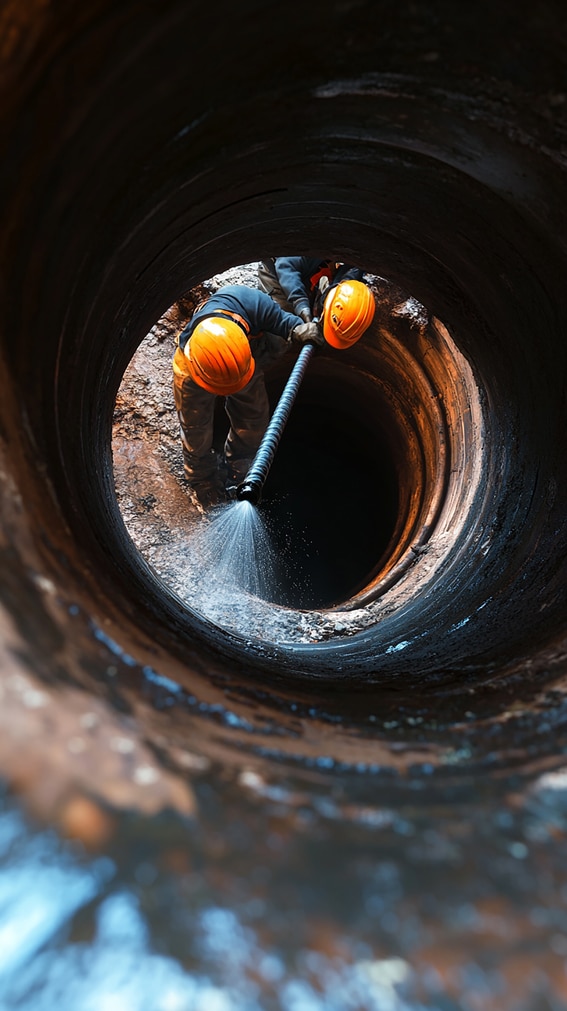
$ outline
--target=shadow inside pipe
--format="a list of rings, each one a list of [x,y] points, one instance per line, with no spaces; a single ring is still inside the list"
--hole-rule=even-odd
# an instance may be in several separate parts
[[[278,604],[299,609],[327,608],[350,597],[365,585],[386,551],[395,527],[398,503],[397,471],[387,439],[351,414],[344,402],[344,381],[327,383],[316,375],[305,380],[286,427],[265,486],[260,508],[264,515],[276,550],[283,563]]]

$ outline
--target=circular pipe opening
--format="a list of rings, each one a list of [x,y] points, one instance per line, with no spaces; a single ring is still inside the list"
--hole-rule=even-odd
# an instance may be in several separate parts
[[[20,228],[12,221],[6,290],[27,292],[7,313],[3,352],[9,388],[2,421],[14,447],[22,485],[33,488],[41,530],[50,511],[52,564],[79,568],[75,579],[101,621],[107,618],[122,641],[124,623],[131,623],[148,654],[195,667],[201,654],[229,679],[246,670],[264,679],[280,672],[309,684],[317,678],[384,684],[396,676],[431,685],[444,676],[483,677],[488,655],[496,668],[558,635],[564,618],[565,494],[560,454],[564,431],[564,257],[554,216],[561,174],[554,160],[499,126],[510,122],[517,96],[507,95],[501,122],[486,95],[446,92],[423,79],[370,77],[344,52],[358,79],[342,78],[332,60],[328,72],[259,88],[271,76],[238,77],[238,87],[226,89],[224,73],[215,78],[206,110],[182,61],[160,63],[161,46],[148,36],[145,41],[157,65],[179,75],[166,107],[159,89],[147,97],[143,128],[126,100],[106,140],[94,189],[92,166],[82,155],[107,126],[110,96],[137,96],[145,83],[146,58],[119,62],[103,93],[67,95],[69,132],[56,132],[47,150],[37,137],[33,151],[24,143],[61,84],[52,66],[43,65],[49,89],[34,85],[34,110],[18,128],[19,172],[6,191],[24,214]],[[393,387],[400,425],[408,430],[406,461],[413,480],[398,478],[400,526],[374,574],[370,558],[364,587],[334,607],[302,613],[308,637],[287,634],[268,641],[263,627],[252,641],[201,618],[172,593],[132,548],[113,498],[110,438],[113,402],[125,367],[144,333],[184,288],[248,257],[298,251],[331,248],[339,258],[392,278],[433,312],[429,332],[399,343],[398,357],[422,362],[411,385],[420,406],[404,411],[404,389]],[[475,382],[451,365],[448,332],[474,368]],[[295,125],[292,138],[276,128],[272,110],[278,95]],[[388,344],[384,341],[355,366],[369,376]],[[30,355],[41,315],[41,359],[30,382]],[[283,67],[288,47],[273,39]],[[71,43],[68,55],[80,67],[79,51]],[[536,403],[545,389],[545,411]]]
[[[462,689],[491,681],[476,714],[497,710],[492,682],[517,669],[514,697],[546,682],[564,662],[565,592],[565,254],[562,218],[564,171],[551,96],[561,99],[560,62],[546,64],[548,96],[541,91],[540,63],[524,78],[525,59],[503,71],[501,31],[483,31],[471,65],[464,30],[455,34],[438,61],[430,64],[425,37],[408,31],[402,11],[398,32],[383,32],[383,11],[367,3],[361,31],[344,4],[315,28],[329,37],[289,75],[289,52],[298,42],[288,25],[274,33],[272,8],[248,10],[247,52],[234,63],[234,38],[244,12],[226,7],[215,75],[207,75],[207,99],[198,88],[201,51],[186,61],[186,27],[198,38],[197,12],[175,2],[157,23],[102,1],[93,17],[48,17],[39,61],[13,39],[22,60],[7,98],[4,123],[13,157],[6,170],[2,369],[1,433],[6,447],[7,529],[18,533],[18,565],[6,564],[4,594],[25,634],[38,611],[43,619],[41,644],[30,648],[30,662],[44,669],[45,656],[57,656],[79,678],[92,671],[107,684],[119,656],[121,681],[145,690],[152,671],[165,671],[188,688],[182,703],[201,696],[269,680],[275,694],[317,695],[317,679],[334,684],[345,726],[356,718],[355,687],[382,712],[388,690],[419,705],[429,692],[437,707],[428,735],[440,741],[437,718],[451,708],[460,741],[471,702]],[[324,248],[393,279],[431,309],[430,331],[400,344],[425,367],[413,386],[420,408],[399,412],[408,469],[424,479],[398,477],[399,528],[366,586],[333,609],[303,612],[299,641],[285,627],[275,650],[260,626],[257,643],[194,614],[133,549],[113,497],[110,441],[112,406],[124,369],[149,327],[186,286],[249,257]],[[474,368],[474,383],[449,349],[449,332]],[[374,356],[369,354],[353,368],[375,377]],[[522,30],[528,58],[536,16]],[[276,107],[295,128],[283,132]],[[84,636],[76,648],[79,604]],[[373,730],[366,754],[379,752]],[[44,573],[43,598],[32,579]],[[547,736],[534,736],[536,755]],[[530,737],[518,724],[517,741]]]
[[[134,541],[189,608],[213,624],[237,633],[248,649],[251,640],[279,645],[314,640],[298,612],[325,613],[325,641],[367,630],[392,609],[392,590],[402,602],[435,570],[430,560],[418,564],[427,552],[440,562],[457,536],[459,523],[467,523],[482,471],[481,416],[477,390],[471,370],[444,327],[417,302],[384,279],[367,275],[379,308],[372,326],[354,348],[340,352],[325,346],[310,362],[272,465],[257,514],[260,534],[233,520],[214,509],[207,517],[209,526],[179,529],[179,503],[175,500],[159,531],[160,550],[151,534],[152,554],[145,552],[144,520],[130,527]],[[266,381],[273,410],[294,363],[291,351],[266,370]],[[237,277],[257,285],[254,264],[236,268],[204,284],[212,291]],[[216,399],[214,448],[221,454],[228,426],[222,398]],[[178,324],[171,326],[171,309],[156,325],[170,340],[160,358],[168,370]],[[150,475],[143,501],[163,501],[162,474]],[[134,358],[144,383],[150,384],[143,395],[152,399],[151,377],[144,375],[149,334]],[[203,297],[202,286],[188,293],[185,300],[191,307]],[[243,564],[252,565],[257,571],[242,580]],[[475,425],[463,428],[463,414],[475,418]],[[344,613],[356,611],[356,617],[345,626]],[[122,498],[128,493],[123,480],[119,478]],[[155,415],[150,426],[159,433]]]

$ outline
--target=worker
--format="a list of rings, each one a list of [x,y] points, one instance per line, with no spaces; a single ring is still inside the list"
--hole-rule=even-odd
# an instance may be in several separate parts
[[[344,280],[354,280],[363,281],[364,273],[359,268],[327,259],[313,258],[304,256],[266,258],[258,264],[258,276],[260,288],[267,293],[286,311],[294,312],[308,322],[319,315],[324,297],[330,287],[336,285]]]
[[[173,384],[175,404],[179,419],[184,461],[184,470],[198,504],[204,509],[235,495],[236,488],[245,478],[269,421],[269,405],[264,378],[264,367],[286,350],[291,342],[324,344],[324,338],[318,324],[281,309],[265,292],[242,285],[228,285],[221,288],[198,306],[191,319],[180,333],[173,363]],[[224,446],[224,458],[219,459],[213,448],[214,409],[217,396],[222,396],[230,425]]]
[[[285,311],[293,311],[308,324],[315,317],[320,317],[324,338],[327,344],[341,350],[351,347],[366,331],[372,322],[376,307],[373,293],[363,281],[364,273],[358,268],[330,260],[299,256],[269,258],[259,263],[258,276],[260,287]]]

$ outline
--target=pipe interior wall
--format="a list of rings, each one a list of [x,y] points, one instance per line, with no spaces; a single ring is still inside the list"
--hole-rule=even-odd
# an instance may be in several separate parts
[[[1,129],[8,154],[2,168],[3,276],[0,311],[3,398],[0,409],[5,481],[4,523],[14,542],[2,597],[25,640],[29,669],[45,672],[44,633],[80,654],[95,683],[107,664],[92,629],[106,626],[123,654],[162,669],[187,686],[207,679],[269,681],[277,692],[334,678],[374,690],[385,681],[433,685],[447,676],[454,685],[516,670],[549,678],[562,672],[565,601],[566,479],[564,463],[565,340],[565,184],[561,145],[563,52],[550,39],[560,8],[552,2],[525,10],[513,53],[503,54],[499,40],[517,14],[517,5],[485,5],[457,13],[440,2],[426,8],[361,4],[356,19],[338,6],[323,20],[293,4],[283,9],[222,5],[215,31],[215,73],[205,44],[210,28],[207,12],[168,0],[156,15],[152,3],[112,5],[101,0],[74,12],[69,6],[6,8],[10,30]],[[417,593],[337,658],[331,648],[294,650],[282,661],[278,651],[242,648],[186,611],[133,550],[117,511],[112,484],[110,437],[113,402],[128,359],[157,317],[189,286],[233,264],[299,249],[309,254],[326,250],[400,284],[441,320],[474,372],[487,421],[479,497],[428,595]],[[85,626],[78,640],[65,609],[50,611],[38,587],[49,585],[80,608]],[[290,37],[289,11],[300,16],[303,30]],[[434,59],[440,21],[446,28],[442,54]],[[32,598],[36,632],[29,627]]]
[[[200,4],[181,0],[5,0],[0,9],[0,652],[0,776],[11,786],[0,811],[3,997],[12,1008],[154,1007],[475,1008],[522,1011],[565,1006],[565,958],[567,469],[565,465],[567,20],[564,1],[340,0]],[[345,370],[350,416],[379,434],[397,465],[398,520],[385,558],[372,558],[361,590],[323,618],[335,631],[359,613],[372,618],[358,634],[288,648],[229,635],[188,610],[135,549],[115,502],[111,454],[112,407],[127,364],[154,323],[182,293],[225,269],[274,254],[333,254],[397,284],[430,311],[427,334],[376,331]],[[339,380],[322,357],[309,396],[320,407],[319,383]],[[38,820],[25,824],[23,802]]]

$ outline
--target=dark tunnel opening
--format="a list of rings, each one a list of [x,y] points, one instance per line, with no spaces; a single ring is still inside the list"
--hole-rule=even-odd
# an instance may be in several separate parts
[[[3,242],[1,421],[6,554],[4,599],[30,659],[46,675],[51,654],[107,691],[111,663],[100,644],[140,669],[163,669],[184,685],[231,685],[245,697],[257,687],[318,697],[322,684],[332,683],[347,723],[356,709],[353,688],[372,699],[407,690],[414,704],[427,693],[442,710],[449,693],[463,714],[470,711],[462,688],[506,683],[516,671],[515,692],[528,695],[562,668],[565,609],[565,320],[564,175],[554,123],[563,111],[556,67],[549,67],[549,89],[526,112],[521,73],[502,93],[494,82],[501,50],[483,31],[486,88],[476,89],[467,61],[414,63],[403,46],[376,43],[390,70],[377,69],[376,53],[359,42],[338,61],[322,46],[293,86],[272,75],[273,66],[287,67],[287,28],[274,39],[268,12],[260,12],[247,46],[269,33],[275,51],[227,89],[224,71],[210,81],[210,103],[205,110],[174,26],[187,23],[185,6],[172,2],[163,21],[136,21],[127,2],[119,15],[101,0],[96,18],[87,7],[80,25],[54,14],[56,25],[37,22],[38,37],[51,39],[32,75],[24,72],[30,50],[15,48],[14,79],[2,120],[12,157],[3,165],[6,225]],[[340,591],[353,596],[317,616],[300,640],[248,635],[205,622],[137,551],[119,512],[113,482],[111,437],[113,406],[124,370],[156,319],[193,284],[256,256],[329,250],[391,282],[429,308],[430,326],[413,329],[392,304],[354,359],[352,373],[377,378],[392,418],[379,425],[396,467],[397,506],[394,532],[381,559],[379,542],[365,563]],[[296,127],[289,137],[276,128],[272,112],[282,95]],[[161,68],[164,92],[148,88],[146,54]],[[116,19],[131,25],[132,45],[116,30]],[[37,616],[39,648],[29,637],[30,614]],[[41,355],[30,356],[41,321]],[[367,4],[364,13],[376,27],[381,17]],[[67,70],[77,88],[61,88]],[[349,19],[337,9],[328,24]],[[542,25],[535,13],[529,24],[541,34]],[[227,26],[238,17],[226,8]]]
[[[300,401],[282,439],[277,460],[270,473],[264,494],[265,506],[272,533],[299,592],[292,585],[281,602],[299,608],[325,608],[342,602],[367,585],[385,553],[395,527],[398,498],[395,466],[386,440],[377,438],[376,433],[354,425],[348,415],[332,405]]]
[[[346,600],[367,585],[378,569],[394,533],[400,496],[398,485],[398,469],[387,432],[382,428],[384,411],[375,405],[376,393],[365,405],[362,419],[348,395],[348,372],[333,376],[317,376],[316,369],[304,381],[285,429],[265,485],[260,506],[281,563],[279,584],[273,602],[283,606],[302,609],[327,608]],[[282,385],[273,380],[267,384],[273,409],[281,392]],[[222,449],[226,428],[220,411],[217,449]]]

